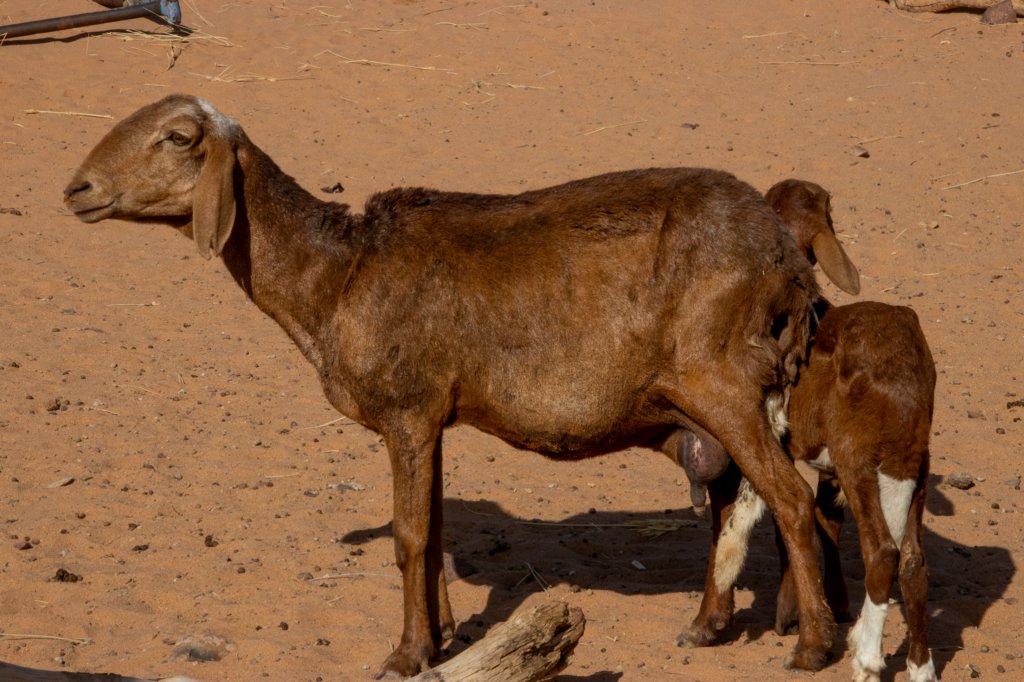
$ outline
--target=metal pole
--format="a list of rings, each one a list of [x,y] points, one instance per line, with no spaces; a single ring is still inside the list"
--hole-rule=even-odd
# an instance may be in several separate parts
[[[162,0],[149,0],[139,4],[115,9],[21,23],[4,26],[0,26],[0,39],[11,38],[100,24],[140,17],[159,18],[165,18],[161,11]],[[178,3],[167,3],[173,5]]]

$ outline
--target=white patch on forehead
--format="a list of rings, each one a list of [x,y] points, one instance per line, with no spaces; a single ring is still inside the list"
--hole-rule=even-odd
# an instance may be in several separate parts
[[[207,115],[216,132],[225,132],[230,128],[236,125],[234,120],[218,111],[213,105],[206,100],[201,98],[196,98],[196,101],[201,110]]]

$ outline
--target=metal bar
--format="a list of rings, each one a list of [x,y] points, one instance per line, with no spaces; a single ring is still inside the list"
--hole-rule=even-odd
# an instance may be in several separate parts
[[[0,26],[0,38],[11,38],[100,24],[140,17],[162,17],[160,10],[161,0],[151,0],[137,5],[108,10],[14,24],[6,26]]]

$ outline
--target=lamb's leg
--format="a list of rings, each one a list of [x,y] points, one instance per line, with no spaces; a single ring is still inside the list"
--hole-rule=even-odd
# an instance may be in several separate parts
[[[926,633],[926,604],[928,581],[928,572],[922,542],[922,520],[926,491],[927,471],[919,477],[910,509],[905,537],[902,544],[899,571],[899,581],[907,614],[909,643],[907,658],[907,671],[910,682],[934,682],[938,680],[933,661],[928,647]]]
[[[860,614],[848,637],[848,643],[853,655],[852,664],[855,682],[878,682],[884,663],[882,652],[882,636],[892,584],[895,578],[899,559],[899,545],[902,541],[915,484],[915,480],[896,480],[869,466],[859,466],[868,460],[863,456],[842,457],[839,453],[834,453],[833,461],[851,461],[858,465],[844,469],[837,469],[843,489],[847,492],[847,499],[859,528],[861,549],[865,570],[865,600]]]
[[[790,569],[787,551],[776,523],[774,536],[780,567],[780,583],[776,605],[776,616],[774,631],[781,636],[798,632],[798,624],[799,612],[797,606],[795,587]]]
[[[440,542],[441,520],[434,517],[435,499],[440,493],[435,490],[435,478],[439,479],[440,461],[440,428],[407,415],[382,432],[390,455],[393,478],[393,529],[397,567],[401,570],[403,581],[403,633],[398,647],[387,657],[376,679],[409,677],[429,668],[429,661],[436,652],[435,641],[441,636],[438,616],[443,570]],[[443,601],[447,603],[447,592],[445,588]]]
[[[705,590],[698,614],[692,623],[677,637],[677,645],[682,646],[704,646],[710,644],[731,621],[734,606],[732,585],[725,590],[718,590],[715,578],[715,571],[717,548],[722,529],[730,518],[739,488],[741,476],[738,468],[734,465],[729,467],[722,476],[708,484],[712,523],[712,541],[709,556]]]
[[[848,594],[842,572],[838,543],[844,518],[844,511],[837,501],[840,490],[837,479],[821,471],[818,479],[816,497],[816,520],[818,536],[822,547],[824,559],[824,588],[827,602],[836,620],[845,622],[850,620]],[[775,538],[780,562],[781,580],[777,603],[775,630],[777,634],[783,635],[795,632],[798,616],[794,586],[788,564],[788,554],[776,526]]]
[[[734,394],[722,388],[749,385],[749,381],[737,379],[732,382],[722,378],[735,369],[731,366],[716,366],[708,370],[716,372],[716,381],[694,382],[689,393],[673,396],[673,401],[717,438],[739,467],[741,471],[775,516],[789,553],[800,616],[800,633],[796,647],[785,664],[789,667],[811,670],[822,669],[834,636],[835,624],[825,600],[817,559],[818,547],[814,519],[814,497],[809,487],[774,437],[760,400],[749,395]],[[700,386],[713,386],[718,390],[713,396],[700,396]]]
[[[848,594],[842,571],[839,548],[839,540],[844,520],[844,508],[839,502],[841,491],[838,480],[833,476],[822,473],[819,476],[816,495],[816,519],[818,526],[818,533],[822,546],[824,562],[824,587],[827,601],[837,621],[846,622],[851,620]]]

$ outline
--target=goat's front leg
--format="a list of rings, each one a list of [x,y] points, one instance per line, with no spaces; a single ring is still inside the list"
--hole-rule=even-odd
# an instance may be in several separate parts
[[[434,424],[414,423],[414,419],[406,418],[397,426],[383,433],[391,460],[393,479],[393,529],[396,559],[403,581],[403,633],[398,647],[387,657],[376,679],[409,677],[427,669],[431,658],[436,653],[443,626],[441,620],[447,620],[446,628],[449,632],[453,627],[442,563],[441,532],[441,469],[440,428]]]

